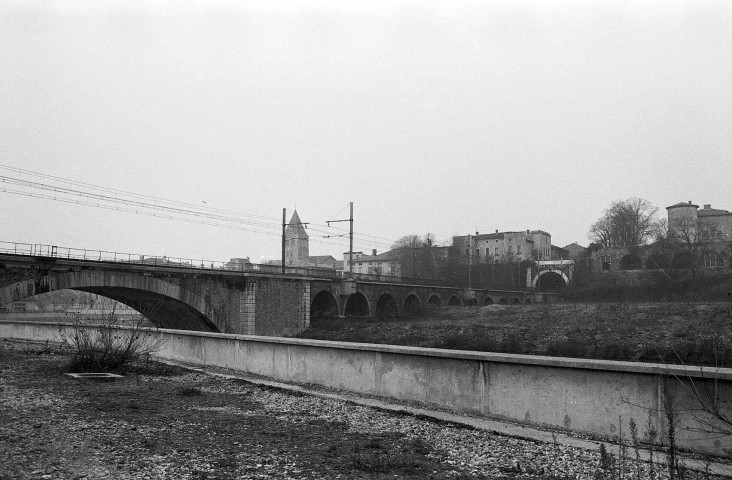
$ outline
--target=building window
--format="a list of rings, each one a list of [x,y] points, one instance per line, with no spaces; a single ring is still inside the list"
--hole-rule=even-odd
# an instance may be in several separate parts
[[[499,254],[499,248],[497,247],[495,247],[494,253],[497,257]]]
[[[602,256],[601,259],[602,270],[610,270],[611,268],[611,257],[609,256]]]
[[[475,249],[476,258],[479,258],[480,256],[480,249],[478,248]]]
[[[707,252],[704,256],[704,266],[707,268],[714,268],[722,266],[722,262],[720,256],[715,252]]]
[[[522,252],[522,248],[519,244],[517,247],[517,254],[521,254]]]

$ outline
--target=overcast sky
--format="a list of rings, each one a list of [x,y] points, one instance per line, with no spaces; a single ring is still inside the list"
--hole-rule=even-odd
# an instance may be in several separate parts
[[[344,232],[315,224],[348,217],[348,202],[354,202],[356,249],[384,251],[389,239],[432,231],[442,241],[456,234],[533,229],[549,231],[554,245],[588,244],[587,230],[613,200],[639,196],[661,208],[686,200],[732,211],[732,1],[412,1],[169,1],[0,1],[0,164],[95,185],[270,218],[270,226],[244,227],[268,234],[174,221],[0,192],[0,240],[221,260],[232,257],[279,258],[278,226],[284,208],[297,209],[303,222],[312,222],[310,254],[330,254],[341,259],[348,238],[321,238]],[[34,179],[30,176],[0,169],[1,176]]]

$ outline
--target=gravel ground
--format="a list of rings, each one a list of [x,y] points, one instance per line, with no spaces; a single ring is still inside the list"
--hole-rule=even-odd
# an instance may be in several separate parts
[[[594,479],[601,473],[599,452],[514,438],[405,415],[398,415],[334,400],[302,395],[165,366],[128,373],[124,380],[109,382],[71,380],[62,373],[67,356],[37,346],[1,341],[0,350],[0,479],[50,478],[193,479],[233,478],[252,479],[317,479],[453,478],[460,479],[547,478]],[[647,463],[638,471],[633,460],[627,460],[625,478],[651,478]],[[655,465],[656,475],[664,467]]]

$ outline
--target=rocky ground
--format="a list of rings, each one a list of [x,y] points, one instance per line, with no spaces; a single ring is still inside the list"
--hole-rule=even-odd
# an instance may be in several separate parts
[[[312,319],[310,327],[299,337],[326,340],[392,344],[424,347],[617,360],[717,365],[732,367],[732,303],[671,303],[585,304],[459,306],[428,309],[415,317],[378,318]]]
[[[0,479],[230,479],[371,479],[404,478],[503,479],[577,479],[614,478],[606,460],[604,467],[599,452],[508,437],[406,415],[398,415],[343,402],[257,386],[245,381],[201,374],[175,367],[152,364],[129,371],[124,379],[110,382],[72,380],[63,373],[69,354],[41,346],[0,340]],[[667,478],[661,465],[639,467],[632,459],[632,451],[623,464],[625,478]],[[699,473],[685,478],[709,478]]]

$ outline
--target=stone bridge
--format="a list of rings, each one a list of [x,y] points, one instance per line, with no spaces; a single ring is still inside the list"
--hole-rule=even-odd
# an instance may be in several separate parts
[[[502,303],[523,304],[547,299],[531,291],[491,290],[468,290],[455,287],[412,285],[356,279],[324,278],[305,275],[249,272],[195,268],[191,266],[153,265],[122,262],[83,260],[43,256],[0,254],[0,306],[52,291],[67,289],[89,292],[116,300],[139,311],[158,327],[163,328],[260,335],[292,335],[309,327],[311,318],[349,316],[397,316],[416,312],[425,306]]]
[[[543,291],[550,290],[558,290],[570,283],[574,272],[574,260],[551,260],[549,261],[539,261],[527,270],[527,286]]]

